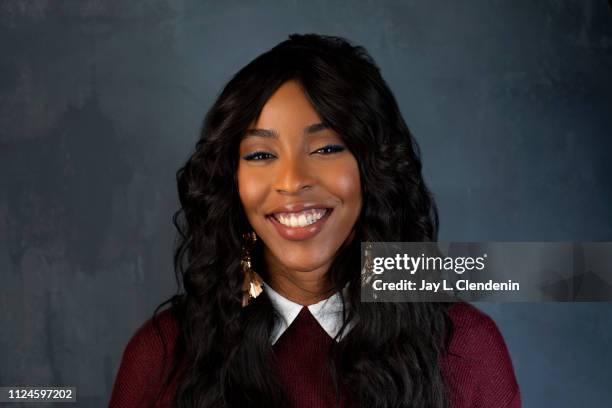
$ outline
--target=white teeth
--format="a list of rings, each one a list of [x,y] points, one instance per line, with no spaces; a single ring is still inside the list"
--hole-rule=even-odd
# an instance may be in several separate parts
[[[328,210],[324,209],[314,209],[310,210],[304,211],[297,213],[280,213],[274,214],[274,217],[282,224],[289,227],[303,227],[314,223],[320,219],[325,215]]]

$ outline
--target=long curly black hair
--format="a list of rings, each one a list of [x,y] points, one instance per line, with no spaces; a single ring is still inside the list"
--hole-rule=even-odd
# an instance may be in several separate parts
[[[268,367],[271,348],[269,337],[277,317],[268,296],[259,296],[246,307],[241,307],[243,275],[240,264],[244,233],[252,231],[241,204],[237,187],[238,145],[247,127],[257,118],[266,102],[280,85],[291,79],[299,81],[322,121],[339,134],[359,165],[363,199],[362,211],[355,226],[356,237],[340,249],[329,270],[329,276],[338,289],[348,285],[345,313],[346,322],[338,335],[342,340],[332,345],[330,360],[336,390],[350,389],[352,395],[363,407],[446,407],[449,400],[439,363],[453,330],[446,303],[360,303],[360,241],[437,241],[438,215],[432,195],[423,181],[419,149],[402,117],[396,101],[375,63],[365,49],[339,37],[294,34],[270,50],[257,57],[231,78],[207,114],[194,153],[176,174],[181,207],[173,217],[179,235],[174,260],[179,289],[177,294],[159,307],[170,302],[179,323],[180,333],[174,353],[172,374],[167,378],[167,386],[181,358],[188,362],[174,397],[176,407],[284,407],[285,396]],[[253,254],[254,269],[263,272],[262,243],[259,239]],[[348,335],[342,336],[349,322],[355,323]]]

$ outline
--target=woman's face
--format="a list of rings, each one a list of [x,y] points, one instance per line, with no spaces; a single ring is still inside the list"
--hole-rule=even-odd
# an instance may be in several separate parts
[[[287,274],[309,272],[322,276],[326,273],[338,250],[347,238],[352,239],[354,225],[361,211],[362,201],[359,169],[355,158],[335,132],[323,126],[320,118],[304,93],[299,83],[292,80],[285,83],[274,93],[264,106],[260,115],[247,131],[239,146],[238,185],[240,198],[249,222],[264,244],[265,257],[269,270]]]

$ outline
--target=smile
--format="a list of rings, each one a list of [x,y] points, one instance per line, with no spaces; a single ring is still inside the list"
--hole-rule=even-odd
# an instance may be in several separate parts
[[[272,215],[278,221],[285,226],[290,227],[304,227],[308,225],[312,224],[316,222],[325,216],[330,209],[321,209],[317,208],[293,213],[276,213]]]
[[[333,210],[332,208],[317,208],[296,212],[281,212],[272,214],[267,217],[272,223],[279,234],[284,238],[290,240],[303,240],[311,238],[320,232]]]

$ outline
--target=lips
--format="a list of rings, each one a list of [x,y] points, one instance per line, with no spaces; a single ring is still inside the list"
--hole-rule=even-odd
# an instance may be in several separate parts
[[[307,210],[314,209],[332,209],[332,207],[321,203],[307,202],[297,202],[293,203],[288,203],[277,207],[267,214],[269,216],[274,215],[280,213],[296,213]]]
[[[333,208],[324,205],[316,204],[293,204],[280,207],[266,217],[273,225],[280,236],[288,240],[295,241],[310,239],[319,233],[324,226],[327,220],[333,212]],[[281,213],[284,218],[284,216],[310,210],[319,209],[326,210],[323,216],[310,224],[302,226],[288,226],[281,223],[278,218]]]

